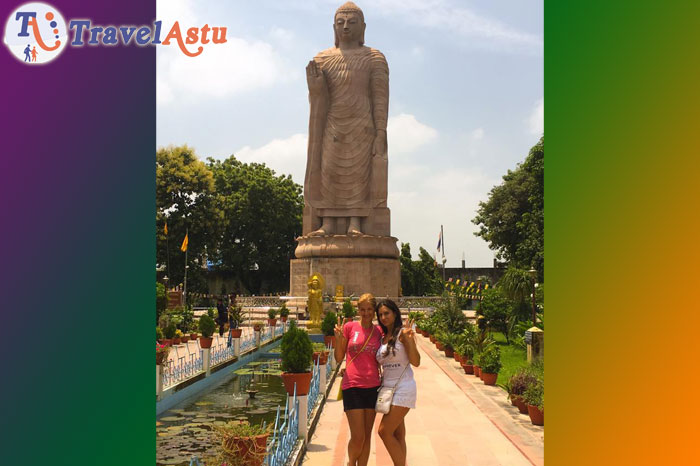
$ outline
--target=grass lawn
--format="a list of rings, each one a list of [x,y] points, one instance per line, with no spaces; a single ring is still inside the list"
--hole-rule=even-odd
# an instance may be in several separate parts
[[[528,365],[527,361],[526,350],[518,347],[512,344],[508,345],[506,342],[505,336],[500,332],[493,332],[491,334],[500,348],[502,367],[498,375],[497,383],[501,384],[506,382],[517,369]]]

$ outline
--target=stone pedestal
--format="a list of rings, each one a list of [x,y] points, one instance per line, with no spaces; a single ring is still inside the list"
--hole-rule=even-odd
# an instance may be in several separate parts
[[[232,338],[233,342],[234,351],[234,355],[236,358],[240,358],[240,338]]]
[[[209,377],[211,374],[211,348],[205,348],[201,349],[202,353],[203,363],[203,367],[206,375],[204,376]]]
[[[525,338],[527,346],[527,361],[531,364],[534,360],[543,358],[544,348],[544,332],[540,329],[536,327],[532,327],[526,331]]]
[[[290,261],[290,292],[292,296],[306,296],[308,289],[307,282],[312,274],[318,272],[325,278],[324,294],[334,294],[336,285],[343,285],[346,295],[353,294],[357,296],[369,292],[378,297],[395,297],[399,295],[400,283],[400,264],[398,258],[364,257],[312,257],[300,259],[294,259]]]

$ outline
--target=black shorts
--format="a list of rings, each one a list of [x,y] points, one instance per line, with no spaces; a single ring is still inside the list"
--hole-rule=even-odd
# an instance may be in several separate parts
[[[378,392],[378,386],[371,388],[356,388],[354,387],[343,390],[343,401],[344,411],[359,409],[375,409]]]

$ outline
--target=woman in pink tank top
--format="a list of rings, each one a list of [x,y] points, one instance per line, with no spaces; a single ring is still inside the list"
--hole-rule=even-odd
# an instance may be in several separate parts
[[[350,466],[366,466],[369,458],[373,424],[376,416],[375,406],[380,383],[379,368],[375,355],[380,346],[382,336],[381,329],[372,322],[376,311],[376,301],[373,295],[366,293],[361,296],[358,303],[360,322],[349,322],[343,326],[339,324],[335,327],[336,345],[334,356],[339,365],[346,358],[346,365],[341,387],[342,388],[344,409],[350,429],[350,439],[348,445],[348,457]]]

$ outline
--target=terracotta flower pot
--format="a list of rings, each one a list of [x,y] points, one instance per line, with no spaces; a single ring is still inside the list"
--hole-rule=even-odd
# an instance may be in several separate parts
[[[283,323],[286,322],[287,322],[288,317],[284,316],[280,317],[280,318]]]
[[[521,414],[528,414],[528,411],[527,404],[523,401],[522,397],[518,395],[514,395],[515,404]]]
[[[198,337],[198,334],[196,333],[191,333],[190,336],[190,340],[192,341],[196,341]]]
[[[533,405],[527,404],[527,411],[533,425],[544,426],[544,412],[540,410],[540,409]]]
[[[239,329],[231,329],[230,331],[232,338],[240,338],[242,334],[242,329],[238,328]]]
[[[189,341],[189,335],[183,335],[183,337],[181,337],[181,343],[185,343]]]
[[[466,374],[473,374],[474,372],[474,366],[471,364],[466,364],[462,363],[461,366]]]
[[[457,362],[461,364],[462,360],[462,355],[456,351],[454,353],[454,358]]]
[[[446,357],[450,358],[454,357],[454,350],[446,347],[445,348],[444,350]]]
[[[254,331],[260,331],[262,327],[262,325],[258,324],[253,325]]]
[[[160,352],[162,353],[156,353],[156,364],[159,365],[163,365],[166,360],[166,357],[168,353],[164,352]]]
[[[435,338],[431,335],[429,338],[431,342],[431,343],[435,344],[436,342]]]
[[[478,365],[474,365],[473,370],[474,368],[474,375],[478,377],[480,376],[480,367]]]
[[[324,352],[314,352],[312,356],[314,364],[316,364],[319,359],[320,359],[319,365],[326,365],[327,363],[329,353],[326,351],[322,351]]]
[[[269,326],[275,326],[276,324],[277,319],[268,319],[267,321]]]
[[[173,340],[173,344],[176,345],[182,344],[181,343],[181,338],[174,338]]]
[[[267,440],[270,434],[264,434],[253,437],[234,437],[224,440],[224,447],[229,450],[235,452],[237,457],[243,465],[258,466],[262,466],[265,458]]]
[[[163,339],[162,342],[163,345],[170,346],[172,345],[172,339]]]
[[[327,347],[331,345],[335,348],[336,344],[336,338],[333,334],[333,336],[324,336],[324,342]]]
[[[488,373],[482,372],[481,377],[485,385],[495,385],[498,375],[497,373]]]
[[[200,339],[200,344],[201,348],[205,349],[207,348],[211,348],[213,341],[213,337],[204,337],[203,335]]]
[[[296,392],[298,396],[303,396],[308,394],[310,386],[312,373],[311,372],[297,373],[291,373],[283,372],[281,375],[287,393],[292,396],[294,392],[294,385],[296,382]]]
[[[443,344],[439,342],[436,342],[436,346],[439,351],[444,351],[445,348]]]

